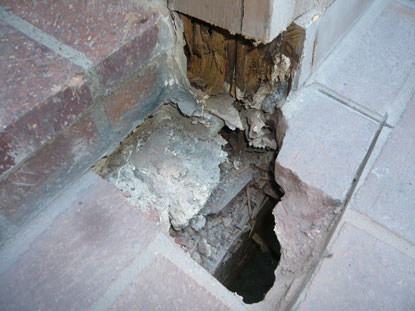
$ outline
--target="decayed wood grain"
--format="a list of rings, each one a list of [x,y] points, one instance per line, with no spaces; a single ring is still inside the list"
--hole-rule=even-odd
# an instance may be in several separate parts
[[[239,98],[246,97],[251,99],[262,85],[270,82],[270,90],[275,87],[275,76],[279,78],[281,83],[289,83],[291,73],[283,74],[274,74],[280,60],[278,54],[288,56],[290,67],[285,70],[290,71],[297,66],[302,48],[302,43],[304,39],[304,31],[299,27],[294,25],[289,27],[285,32],[269,44],[263,44],[255,45],[253,41],[245,39],[239,36],[234,36],[224,30],[210,25],[185,15],[181,15],[183,21],[186,44],[185,50],[188,60],[188,77],[192,85],[211,95],[227,93]]]
[[[209,94],[216,94],[225,93],[224,82],[231,85],[234,68],[235,56],[235,38],[221,29],[214,29],[203,23],[193,23],[191,18],[182,15],[182,19],[184,24],[185,39],[187,44],[186,49],[186,53],[188,57],[188,77],[192,84]]]

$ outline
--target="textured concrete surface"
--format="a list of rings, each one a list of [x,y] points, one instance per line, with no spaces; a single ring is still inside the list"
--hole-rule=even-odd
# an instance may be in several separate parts
[[[227,154],[221,149],[227,142],[217,133],[211,137],[206,137],[209,130],[207,126],[200,124],[193,125],[191,119],[181,116],[177,108],[167,105],[159,110],[153,118],[144,123],[135,139],[129,161],[130,166],[125,167],[114,173],[112,179],[122,190],[130,192],[134,203],[144,210],[155,209],[160,213],[162,219],[169,227],[169,220],[175,229],[180,229],[188,225],[190,219],[194,217],[205,205],[214,189],[218,186],[220,179],[220,170],[219,165],[227,160]],[[131,166],[135,169],[131,170]]]
[[[389,113],[385,126],[370,155],[341,220],[326,251],[322,254],[320,264],[297,301],[294,310],[413,310],[415,305],[413,293],[415,274],[414,188],[415,173],[412,162],[415,149],[414,139],[415,97],[414,69],[415,7],[413,1],[400,1],[382,0],[375,3],[310,80],[319,82],[317,85],[321,92],[349,109],[358,112],[372,122],[378,122],[383,114]],[[338,119],[340,127],[346,119]]]
[[[375,0],[335,0],[325,11],[312,10],[295,20],[295,24],[303,28],[306,34],[303,49],[302,57],[296,77],[298,87],[301,87],[311,74],[317,70],[319,66],[324,62],[330,53],[344,37],[359,19],[367,10]]]
[[[364,183],[351,203],[351,207],[367,215],[397,234],[402,236],[415,244],[415,168],[413,164],[415,148],[415,95],[409,103],[407,108],[404,112],[401,120],[393,131],[383,148],[380,155],[371,169]]]
[[[0,249],[0,310],[124,310],[136,308],[146,310],[242,310],[241,300],[229,292],[202,268],[188,258],[172,240],[160,233],[160,228],[149,222],[137,209],[130,205],[116,187],[90,172],[82,177],[33,220],[31,225],[22,230],[8,243]]]
[[[306,300],[301,304],[298,310],[376,310],[412,310],[415,305],[415,298],[413,294],[413,289],[415,285],[415,259],[407,256],[374,237],[350,224],[346,224],[342,229],[328,256],[324,261],[312,282],[308,291]]]
[[[350,99],[382,115],[387,112],[390,116],[388,121],[393,124],[399,120],[399,116],[405,107],[406,101],[399,101],[399,93],[405,86],[406,81],[410,82],[407,88],[414,89],[415,53],[415,8],[412,1],[378,1],[362,22],[348,36],[321,67],[313,79],[340,94],[346,95]]]

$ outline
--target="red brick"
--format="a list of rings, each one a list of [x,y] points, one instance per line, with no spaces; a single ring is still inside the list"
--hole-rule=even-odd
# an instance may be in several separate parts
[[[19,259],[0,275],[0,310],[89,310],[90,305],[105,293],[108,288],[120,275],[146,248],[157,234],[156,228],[145,220],[122,196],[115,186],[104,181],[89,172],[47,208],[62,211],[54,220],[52,224],[36,237],[28,237],[30,243]],[[39,215],[44,218],[50,215]]]
[[[47,144],[32,156],[25,161],[20,167],[8,175],[7,179],[0,181],[0,209],[12,222],[19,225],[35,211],[40,207],[43,200],[47,200],[51,198],[69,182],[75,178],[94,162],[98,154],[102,153],[105,143],[100,137],[95,123],[91,114],[87,114],[79,119],[76,123],[57,137],[51,144]]]
[[[67,45],[82,52],[92,61],[96,64],[109,55],[113,53],[132,39],[138,36],[147,23],[153,23],[154,19],[158,18],[158,13],[144,8],[141,1],[123,0],[91,1],[59,0],[44,2],[4,0],[1,5],[10,7],[12,12]]]
[[[0,36],[0,42],[3,53],[0,57],[0,70],[5,73],[5,79],[0,80],[0,87],[2,94],[0,108],[0,175],[6,172],[59,133],[65,127],[73,123],[80,114],[92,105],[92,99],[83,77],[80,68],[71,64],[52,51],[38,44],[21,33],[6,25],[0,24],[1,31]]]
[[[104,104],[111,126],[118,130],[122,130],[129,129],[132,125],[133,122],[137,120],[137,113],[139,114],[152,109],[154,102],[147,103],[146,100],[152,93],[158,89],[157,82],[157,73],[152,69],[148,69],[143,74],[133,79],[128,81],[121,86],[120,90],[113,93],[105,99]]]
[[[96,70],[99,76],[103,88],[105,93],[113,85],[130,77],[131,74],[138,70],[140,66],[150,59],[158,41],[158,27],[154,24],[145,26],[139,35],[123,46],[118,50],[104,59],[97,65]],[[155,23],[154,19],[151,23]]]
[[[1,96],[2,100],[0,106],[0,126],[2,129],[17,120],[29,111],[35,109],[43,99],[55,94],[57,86],[63,85],[68,79],[81,70],[78,66],[74,65],[47,48],[37,43],[13,28],[0,22],[0,46],[2,52],[0,56],[0,69],[2,73],[2,79],[0,79]]]
[[[200,284],[199,284],[184,271],[164,256],[158,255],[152,261],[150,265],[140,274],[139,279],[128,288],[117,300],[110,310],[169,310],[173,311],[190,310],[208,311],[231,310],[227,306]]]
[[[141,66],[151,55],[158,41],[158,27],[157,22],[161,13],[144,7],[142,2],[129,0],[85,1],[76,1],[58,0],[51,2],[40,2],[4,0],[2,4],[11,8],[12,12],[67,45],[83,53],[96,65],[102,84],[105,89],[112,83],[127,78]]]

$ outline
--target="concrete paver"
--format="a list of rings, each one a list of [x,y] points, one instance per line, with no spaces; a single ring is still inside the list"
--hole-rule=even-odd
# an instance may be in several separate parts
[[[303,89],[292,98],[286,102],[282,109],[288,128],[277,160],[280,165],[293,171],[304,183],[318,188],[334,199],[344,202],[360,165],[368,151],[379,125],[318,91],[318,86],[312,85]]]
[[[333,90],[370,109],[383,115],[387,112],[392,116],[401,113],[403,109],[399,106],[404,103],[395,101],[404,84],[415,70],[415,7],[408,2],[388,1],[379,1],[373,5],[380,6],[381,10],[372,23],[352,30],[348,36],[319,69],[313,79]],[[398,119],[394,117],[394,122]]]
[[[231,311],[232,309],[206,290],[203,286],[199,284],[170,260],[163,255],[157,255],[152,261],[147,269],[141,274],[139,279],[135,282],[127,289],[123,293],[112,306],[109,310],[178,310],[198,310],[203,311],[216,310],[220,311],[227,310]]]
[[[0,310],[103,310],[111,308],[118,310],[241,310],[242,301],[228,291],[206,271],[190,259],[172,240],[161,232],[161,228],[149,222],[135,207],[131,206],[116,187],[92,173],[88,173],[82,177],[33,220],[28,228],[20,232],[7,244],[0,249]]]
[[[311,79],[340,101],[344,101],[345,105],[368,114],[374,119],[379,119],[379,115],[389,114],[388,124],[390,134],[381,146],[379,141],[365,170],[341,222],[335,233],[336,238],[331,241],[326,255],[295,306],[299,310],[413,310],[415,305],[413,290],[415,283],[415,198],[414,194],[415,172],[413,165],[413,155],[415,151],[415,94],[414,80],[415,74],[415,7],[412,1],[386,1],[375,2],[367,16],[353,29]]]
[[[408,257],[381,241],[349,224],[345,224],[330,253],[331,258],[326,258],[313,280],[307,293],[306,299],[299,305],[298,310],[304,311],[339,310],[345,311],[372,310],[412,310],[415,305],[415,297],[412,292],[415,285],[415,259]]]
[[[415,126],[413,121],[415,120],[415,95],[405,111],[401,120],[382,149],[381,153],[371,169],[363,185],[357,193],[351,204],[352,207],[366,214],[373,219],[398,234],[415,243],[415,169],[414,165],[415,139]]]
[[[146,247],[157,234],[156,228],[148,222],[134,209],[129,204],[113,185],[103,181],[96,175],[94,183],[78,192],[76,197],[64,196],[55,201],[49,208],[58,209],[65,205],[63,213],[56,217],[51,225],[32,240],[27,250],[21,255],[16,254],[15,262],[0,275],[0,309],[5,310],[86,310],[91,303],[117,278],[123,268],[131,263]],[[92,178],[88,176],[83,178]]]

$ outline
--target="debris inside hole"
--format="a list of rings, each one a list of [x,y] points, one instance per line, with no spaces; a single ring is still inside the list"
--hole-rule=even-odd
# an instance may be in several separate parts
[[[275,181],[272,171],[276,150],[258,149],[250,147],[246,139],[246,132],[237,128],[232,130],[220,119],[206,112],[205,119],[193,119],[182,116],[176,107],[168,104],[163,106],[131,134],[113,154],[103,159],[94,167],[94,171],[117,186],[129,201],[174,238],[175,242],[179,245],[197,262],[227,287],[243,295],[246,290],[234,284],[250,284],[237,278],[243,272],[245,267],[252,269],[249,260],[266,260],[268,270],[268,279],[259,272],[257,281],[269,280],[266,285],[256,286],[254,290],[249,290],[252,294],[244,299],[247,303],[261,301],[274,282],[274,272],[279,256],[279,245],[273,230],[274,224],[266,226],[269,221],[273,222],[272,210],[282,194]],[[257,288],[264,291],[251,298]],[[266,267],[258,264],[257,268]]]
[[[274,231],[274,218],[272,211],[282,194],[274,181],[271,167],[276,152],[263,150],[259,153],[256,149],[249,148],[243,132],[239,130],[232,131],[225,127],[220,133],[228,142],[223,148],[228,154],[228,161],[221,164],[221,182],[212,194],[204,208],[190,221],[190,225],[180,230],[170,229],[170,233],[178,244],[197,262],[229,289],[241,295],[245,303],[252,303],[259,302],[273,285],[275,279],[274,272],[280,257],[279,243]]]
[[[229,289],[241,295],[246,303],[259,302],[273,285],[275,278],[274,273],[280,257],[280,247],[274,231],[274,218],[272,211],[283,193],[276,183],[273,174],[275,159],[278,148],[277,135],[279,106],[286,98],[290,89],[298,60],[298,47],[293,47],[282,35],[268,45],[256,45],[252,42],[226,33],[213,27],[201,25],[196,21],[184,19],[189,79],[193,86],[191,90],[195,97],[195,110],[185,112],[179,102],[165,104],[130,134],[114,153],[98,162],[93,170],[119,188],[127,199],[151,220],[172,236],[176,242],[197,262]],[[224,56],[218,52],[223,46],[227,42]]]
[[[241,255],[241,259],[235,258],[226,265],[233,268],[233,275],[228,275],[228,280],[222,282],[230,291],[235,292],[242,296],[244,302],[249,304],[259,302],[263,300],[265,295],[274,284],[275,280],[275,276],[274,272],[280,260],[280,246],[274,231],[275,223],[273,218],[272,211],[278,202],[275,199],[268,197],[264,201],[260,214],[257,216],[254,230],[252,234],[245,233],[242,239],[242,245],[238,251]]]

